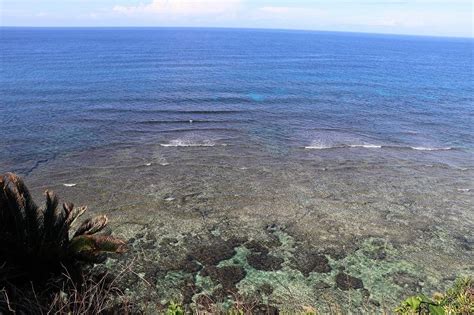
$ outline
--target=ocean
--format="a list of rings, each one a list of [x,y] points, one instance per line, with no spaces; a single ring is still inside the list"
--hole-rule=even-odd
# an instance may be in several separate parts
[[[291,256],[296,245],[329,255],[332,274],[312,273],[312,280],[330,283],[339,266],[361,278],[374,299],[390,304],[389,289],[397,298],[412,291],[442,289],[446,278],[473,272],[474,220],[473,210],[474,128],[473,39],[275,30],[167,28],[69,28],[1,28],[0,33],[1,70],[0,81],[0,171],[13,171],[24,177],[39,200],[45,188],[54,189],[63,198],[108,214],[116,233],[138,240],[136,235],[153,234],[158,243],[164,236],[186,241],[186,236],[208,242],[217,237],[226,240],[237,235],[259,240],[283,235],[280,253],[285,262],[273,276],[289,283],[298,291],[298,302],[319,303],[310,280],[298,274],[295,279]],[[249,292],[271,272],[245,265],[247,277],[239,283],[241,292]],[[385,242],[389,258],[375,262],[362,254],[381,240]],[[275,283],[274,299],[284,302],[285,296]],[[176,257],[190,249],[192,242],[183,241]],[[157,284],[157,292],[174,292]],[[330,285],[327,294],[342,294]],[[157,244],[156,261],[163,261]]]

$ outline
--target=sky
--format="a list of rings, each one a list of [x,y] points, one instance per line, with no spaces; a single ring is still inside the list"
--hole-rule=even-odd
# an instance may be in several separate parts
[[[473,5],[471,0],[293,0],[0,0],[0,26],[101,26],[124,26],[199,27],[266,28],[341,31],[442,36],[473,37]]]

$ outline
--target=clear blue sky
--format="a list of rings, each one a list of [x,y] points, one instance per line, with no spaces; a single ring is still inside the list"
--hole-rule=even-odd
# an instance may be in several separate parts
[[[470,0],[293,0],[0,0],[0,25],[5,26],[177,26],[222,27],[277,28],[344,31],[471,37],[473,33],[473,6]]]

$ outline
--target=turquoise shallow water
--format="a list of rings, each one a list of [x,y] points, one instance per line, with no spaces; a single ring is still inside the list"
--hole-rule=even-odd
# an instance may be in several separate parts
[[[341,301],[349,308],[360,309],[391,307],[403,296],[422,291],[428,294],[445,288],[458,274],[473,274],[473,135],[472,40],[331,33],[246,30],[165,29],[1,29],[0,117],[3,125],[0,137],[0,171],[15,171],[24,177],[38,200],[46,188],[55,190],[63,200],[89,205],[92,211],[106,212],[116,234],[131,240],[126,260],[134,261],[135,271],[153,285],[132,278],[128,284],[132,298],[144,299],[155,293],[155,300],[189,299],[189,292],[180,292],[186,282],[196,286],[192,302],[204,293],[218,298],[219,267],[239,266],[237,289],[244,294],[256,295],[266,283],[272,287],[266,299],[279,307],[315,305],[326,311],[331,301]],[[201,265],[207,258],[196,254],[207,250],[221,256],[209,270],[187,270],[184,262],[190,254]],[[341,271],[361,280],[364,286],[345,292],[336,282]],[[257,253],[252,240],[268,249]],[[323,266],[311,267],[316,255]],[[111,260],[108,264],[115,270],[120,261]]]

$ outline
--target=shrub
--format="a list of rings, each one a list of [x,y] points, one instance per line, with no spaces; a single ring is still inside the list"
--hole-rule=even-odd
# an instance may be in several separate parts
[[[125,251],[125,242],[107,234],[97,234],[105,228],[108,221],[106,216],[102,215],[85,220],[73,234],[71,230],[72,225],[86,211],[86,207],[76,207],[71,203],[64,203],[60,208],[58,199],[53,192],[45,191],[46,200],[45,206],[41,208],[35,204],[25,184],[19,177],[12,173],[7,173],[0,177],[0,282],[21,278],[29,280],[41,278],[47,279],[51,273],[58,273],[66,269],[70,270],[83,264],[104,262],[106,253],[119,253]]]

